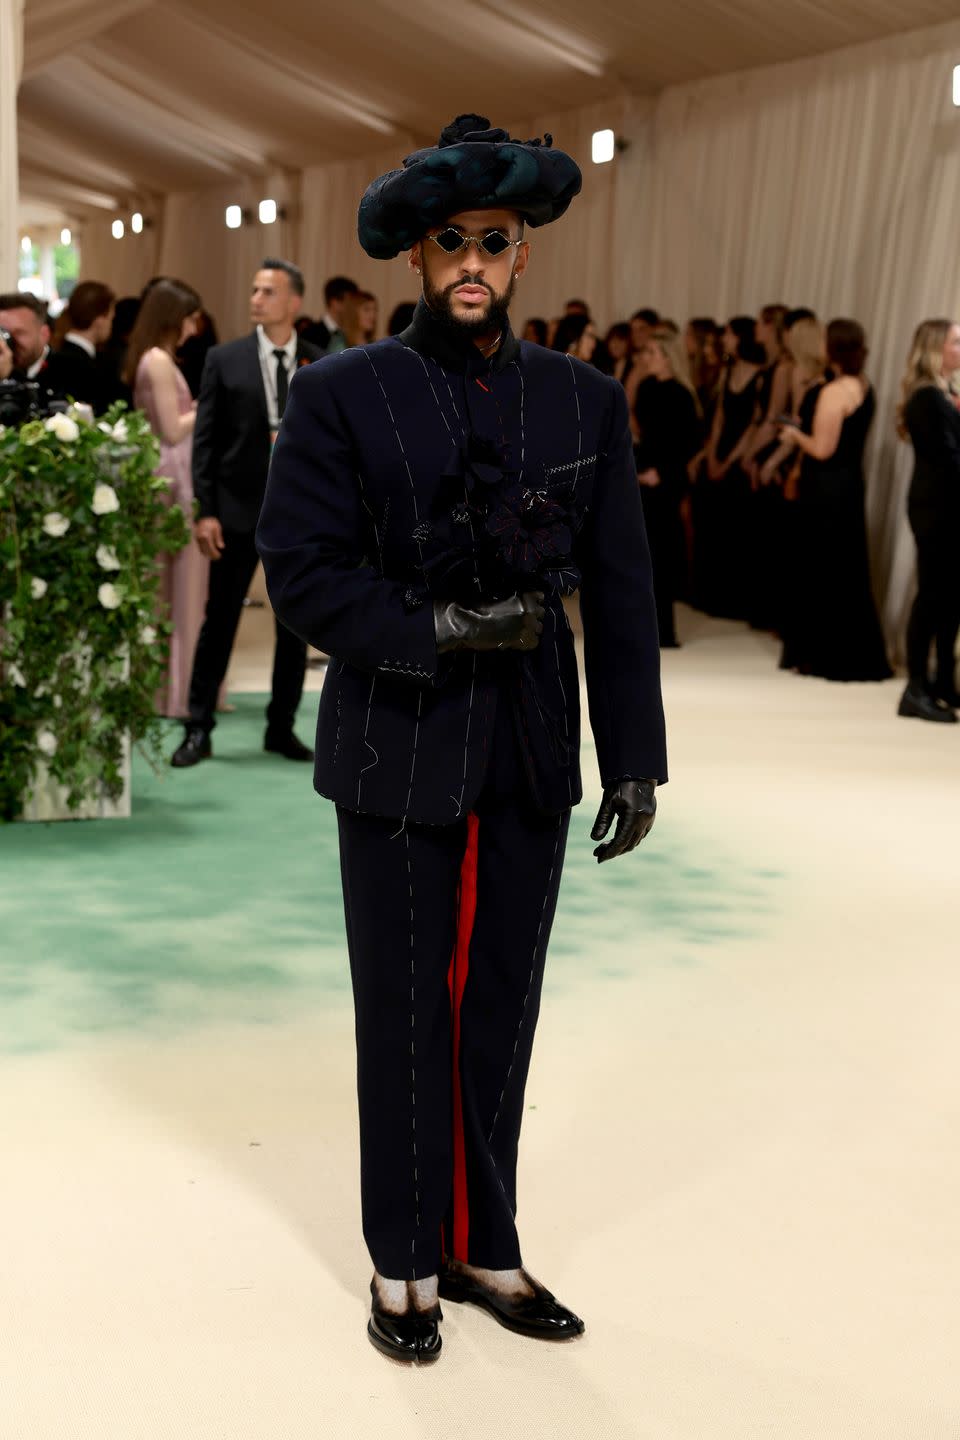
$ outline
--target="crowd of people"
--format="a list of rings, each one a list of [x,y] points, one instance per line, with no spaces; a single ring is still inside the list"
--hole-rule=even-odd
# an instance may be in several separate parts
[[[661,646],[678,645],[674,605],[680,599],[709,614],[742,621],[781,637],[781,668],[834,681],[879,681],[891,674],[871,581],[865,513],[864,454],[877,403],[867,374],[868,340],[857,321],[839,317],[824,325],[811,309],[774,304],[722,324],[697,316],[684,326],[643,308],[601,334],[584,299],[570,299],[559,317],[527,319],[521,337],[597,368],[624,386],[633,433],[637,472],[652,557]],[[78,284],[54,330],[43,302],[28,294],[0,295],[0,381],[11,373],[101,412],[119,398],[144,411],[161,443],[161,469],[172,481],[171,498],[197,514],[197,545],[169,562],[167,594],[174,626],[164,715],[189,718],[209,740],[244,596],[255,568],[255,513],[238,514],[230,544],[203,484],[205,469],[253,466],[259,474],[240,481],[259,494],[294,366],[379,337],[378,299],[344,275],[327,280],[320,317],[304,314],[304,276],[288,261],[267,259],[253,281],[251,306],[254,336],[219,349],[216,325],[193,288],[169,277],[155,277],[140,296],[117,300],[109,286],[92,280]],[[960,326],[946,319],[924,321],[914,335],[904,375],[898,427],[916,451],[908,514],[917,543],[918,588],[907,635],[909,680],[898,707],[901,715],[952,724],[959,704],[954,667],[960,596],[955,550],[960,522],[960,409],[952,378],[960,373]],[[303,681],[304,651],[278,626],[274,692],[268,719],[269,747],[305,759],[291,729]],[[238,345],[248,367],[233,384],[242,401],[231,414],[224,364]],[[413,318],[413,301],[396,306],[385,329],[399,335]],[[242,383],[252,377],[269,401],[251,411]],[[182,762],[203,758],[200,738]]]

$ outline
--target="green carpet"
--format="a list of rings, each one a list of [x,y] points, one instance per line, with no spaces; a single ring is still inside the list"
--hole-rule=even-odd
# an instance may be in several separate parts
[[[0,1053],[30,1053],[108,1030],[168,1034],[199,1024],[232,1020],[269,1024],[311,1008],[350,1004],[334,808],[313,792],[310,767],[263,754],[263,696],[243,695],[214,732],[214,758],[189,771],[155,774],[136,756],[131,820],[7,826],[0,830]],[[639,858],[598,868],[591,854],[592,805],[575,810],[547,975],[548,989],[578,985],[586,976],[613,983],[644,965],[698,963],[710,945],[734,935],[755,933],[769,910],[776,872],[742,869],[729,859],[708,869],[690,865],[684,857],[697,852],[664,805],[653,844]],[[305,740],[314,732],[317,696],[308,696],[297,728]],[[584,753],[585,772],[592,773],[593,755]],[[182,732],[171,725],[170,750]]]

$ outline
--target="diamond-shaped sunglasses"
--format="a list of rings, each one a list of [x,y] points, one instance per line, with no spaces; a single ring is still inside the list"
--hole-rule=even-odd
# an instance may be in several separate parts
[[[429,236],[446,254],[452,255],[467,247],[471,242],[475,243],[479,252],[491,258],[500,258],[508,249],[517,247],[523,242],[519,240],[514,241],[500,231],[495,229],[488,232],[482,236],[466,235],[452,225],[437,234]]]

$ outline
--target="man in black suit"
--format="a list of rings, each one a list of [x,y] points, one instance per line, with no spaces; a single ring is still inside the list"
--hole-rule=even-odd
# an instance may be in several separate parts
[[[334,276],[327,280],[324,289],[325,314],[305,332],[305,338],[325,354],[334,354],[346,348],[347,341],[343,328],[346,302],[359,291],[355,281],[345,276]]]
[[[69,398],[90,405],[95,414],[100,414],[108,408],[110,402],[105,382],[105,374],[98,362],[98,350],[110,339],[116,300],[114,292],[104,283],[85,280],[75,287],[67,307],[69,326],[55,359],[57,380]]]
[[[592,833],[600,862],[632,851],[651,828],[666,762],[655,605],[626,401],[621,385],[572,357],[516,341],[506,312],[530,256],[524,230],[560,217],[581,186],[577,164],[546,141],[518,142],[479,116],[461,116],[428,148],[370,186],[360,205],[359,240],[375,259],[407,251],[423,292],[412,323],[402,335],[325,358],[296,378],[273,460],[257,537],[273,605],[293,631],[331,656],[320,705],[315,788],[336,802],[357,1037],[363,1231],[375,1265],[368,1338],[391,1357],[423,1363],[440,1353],[438,1298],[475,1303],[522,1335],[573,1339],[585,1326],[523,1268],[517,1226],[517,1150],[544,968],[572,807],[581,799],[578,665],[562,597],[580,589],[588,697],[604,798]]]
[[[40,388],[42,399],[64,399],[68,394],[61,381],[60,357],[50,348],[51,333],[46,302],[25,291],[0,294],[0,327],[11,335],[14,364],[11,379],[33,382]]]
[[[210,755],[217,694],[226,673],[244,600],[257,564],[255,530],[263,498],[272,448],[284,413],[289,387],[296,369],[318,359],[321,352],[298,337],[293,325],[302,303],[304,283],[300,269],[288,261],[268,257],[254,278],[251,299],[252,335],[213,348],[206,358],[199,395],[192,453],[193,486],[198,512],[193,534],[201,552],[211,560],[207,608],[194,659],[185,737],[170,761],[177,769],[191,766]],[[314,753],[295,736],[293,727],[304,684],[306,645],[277,618],[272,686],[264,748],[294,760],[311,760]]]

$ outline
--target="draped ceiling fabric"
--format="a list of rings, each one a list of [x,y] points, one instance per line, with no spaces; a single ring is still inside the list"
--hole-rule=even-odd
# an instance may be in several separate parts
[[[666,7],[629,0],[489,0],[481,7],[451,7],[448,0],[371,0],[346,8],[289,0],[267,25],[258,0],[25,0],[23,73],[18,112],[21,197],[69,222],[80,236],[84,275],[110,279],[121,293],[136,291],[152,273],[178,274],[196,285],[226,338],[246,328],[249,276],[268,251],[295,257],[307,272],[307,312],[319,313],[323,278],[348,273],[379,296],[382,315],[415,292],[404,261],[370,262],[355,242],[355,205],[368,180],[426,142],[459,110],[477,108],[524,138],[549,130],[584,166],[585,190],[560,225],[532,232],[533,261],[518,291],[514,316],[552,315],[569,295],[587,297],[602,325],[651,303],[681,321],[694,312],[728,316],[778,299],[865,321],[880,404],[870,474],[872,538],[891,637],[900,632],[914,558],[901,507],[908,459],[893,437],[892,413],[911,328],[926,314],[960,313],[957,237],[960,217],[960,114],[950,103],[950,70],[960,59],[955,0],[778,0],[675,0]],[[252,209],[268,194],[287,210],[276,226],[225,230],[222,210],[230,203]],[[590,134],[608,126],[626,143],[612,164],[590,164]],[[1,0],[3,67],[16,52],[18,0]],[[112,240],[110,221],[136,208],[149,218],[144,235]],[[0,204],[13,194],[6,119],[0,147]]]

